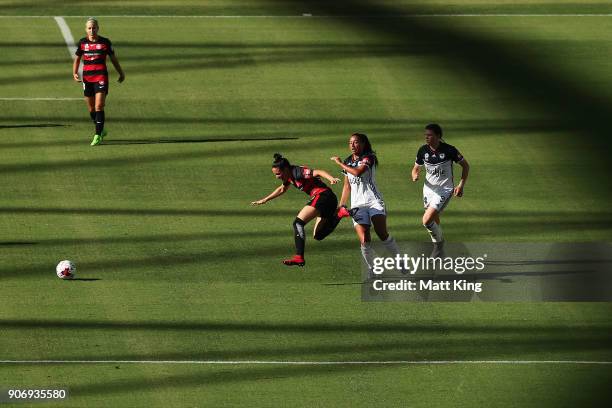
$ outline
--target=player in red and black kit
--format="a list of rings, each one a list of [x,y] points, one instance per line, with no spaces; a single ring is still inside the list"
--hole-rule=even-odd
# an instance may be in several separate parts
[[[319,177],[325,178],[332,184],[337,184],[340,180],[331,176],[328,172],[303,166],[292,166],[287,159],[277,153],[274,157],[274,161],[272,165],[272,171],[276,178],[281,180],[282,184],[270,194],[264,198],[250,204],[255,205],[261,205],[285,193],[291,184],[311,197],[310,199],[298,214],[293,223],[295,237],[296,255],[292,258],[283,261],[284,265],[295,266],[305,266],[304,254],[305,242],[305,225],[316,217],[317,219],[314,229],[314,239],[322,240],[334,230],[341,219],[337,214],[338,199],[334,193]]]
[[[76,57],[73,64],[73,76],[75,81],[80,82],[78,70],[82,58],[83,61],[83,77],[82,79],[85,99],[89,110],[91,119],[95,124],[95,133],[91,145],[94,146],[100,144],[103,138],[106,134],[104,130],[104,109],[106,96],[108,93],[108,73],[106,65],[106,57],[109,56],[113,64],[119,75],[118,82],[124,82],[125,75],[115,54],[110,40],[104,37],[98,35],[99,26],[97,20],[93,18],[89,18],[86,23],[86,28],[87,36],[81,39],[78,44],[76,52]]]

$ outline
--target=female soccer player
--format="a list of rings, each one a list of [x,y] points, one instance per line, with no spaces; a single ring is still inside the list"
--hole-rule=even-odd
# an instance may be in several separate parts
[[[377,235],[387,250],[393,254],[399,253],[399,249],[393,237],[388,234],[386,222],[386,212],[383,198],[376,185],[375,172],[378,160],[367,136],[361,133],[355,133],[350,136],[349,143],[351,154],[342,162],[339,156],[335,156],[330,159],[340,166],[345,175],[343,189],[340,201],[341,207],[339,211],[340,216],[352,215],[354,227],[361,245],[362,256],[371,271],[373,266],[374,251],[371,246],[370,226],[373,225]],[[350,193],[352,208],[350,212],[344,207]]]
[[[289,266],[295,265],[300,266],[305,266],[304,252],[305,246],[305,232],[304,228],[307,223],[316,217],[317,218],[314,229],[314,239],[322,240],[334,230],[340,220],[336,213],[338,200],[333,192],[319,177],[325,178],[332,184],[339,183],[339,179],[332,176],[324,170],[312,169],[305,166],[292,166],[287,159],[277,153],[274,157],[274,161],[272,165],[272,171],[275,177],[283,183],[269,195],[250,204],[255,205],[261,205],[285,193],[291,184],[311,197],[310,199],[297,215],[293,223],[295,235],[296,256],[282,262]]]
[[[442,140],[443,130],[438,124],[428,124],[425,128],[425,144],[418,150],[415,164],[412,170],[412,179],[415,183],[418,179],[421,166],[425,165],[426,177],[423,189],[423,199],[425,211],[422,220],[424,226],[430,234],[434,247],[431,257],[441,257],[442,253],[444,240],[442,230],[440,226],[440,214],[447,205],[452,196],[462,197],[469,172],[469,165],[467,161],[455,147],[446,143]],[[458,185],[454,187],[453,176],[453,162],[458,163],[462,168],[461,180]]]
[[[99,26],[97,20],[93,18],[89,18],[86,23],[86,30],[87,36],[81,39],[78,44],[73,65],[73,77],[75,81],[80,82],[78,70],[81,59],[83,59],[83,77],[82,79],[85,99],[90,115],[91,119],[95,124],[95,133],[91,145],[94,146],[100,144],[103,138],[106,134],[104,130],[104,109],[106,96],[109,88],[108,79],[108,73],[106,65],[106,57],[110,56],[111,61],[119,75],[118,82],[120,83],[124,81],[125,75],[121,67],[112,47],[111,41],[107,38],[98,35]]]

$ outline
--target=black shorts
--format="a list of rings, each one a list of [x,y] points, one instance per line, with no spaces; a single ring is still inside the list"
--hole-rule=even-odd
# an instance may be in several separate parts
[[[334,215],[338,205],[338,201],[337,197],[332,190],[327,189],[320,193],[313,195],[309,201],[308,201],[307,205],[314,207],[318,210],[322,218],[332,218]]]
[[[95,96],[96,93],[105,92],[103,93],[108,94],[108,81],[101,81],[99,82],[83,82],[84,96],[89,97]]]

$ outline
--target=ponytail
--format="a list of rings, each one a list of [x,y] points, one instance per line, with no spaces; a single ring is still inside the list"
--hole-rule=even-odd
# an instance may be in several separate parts
[[[290,162],[279,153],[275,153],[273,157],[274,159],[272,166],[272,168],[278,168],[281,170],[290,167]]]

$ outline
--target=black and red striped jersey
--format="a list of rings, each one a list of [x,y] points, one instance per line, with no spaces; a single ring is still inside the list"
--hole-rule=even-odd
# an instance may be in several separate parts
[[[108,73],[106,63],[106,57],[109,55],[114,55],[114,51],[110,39],[101,36],[98,36],[96,41],[90,41],[87,37],[81,38],[77,46],[76,55],[78,56],[82,56],[83,66],[83,82],[108,82]]]
[[[298,189],[311,196],[318,194],[330,188],[318,177],[313,176],[314,170],[304,166],[291,166],[291,176],[287,181],[283,183],[285,186],[292,184]]]

